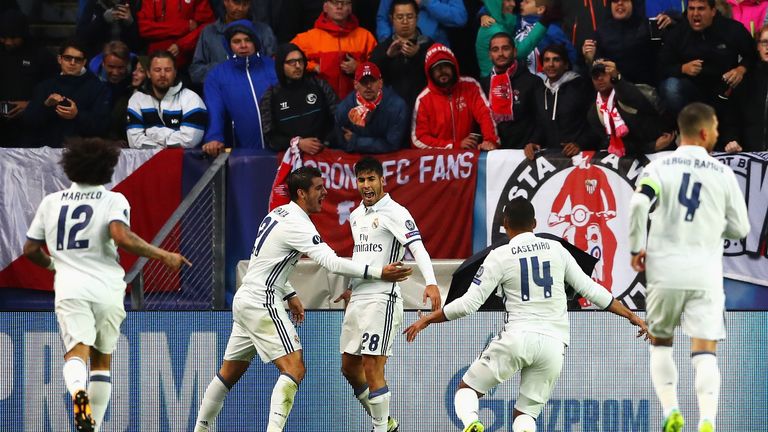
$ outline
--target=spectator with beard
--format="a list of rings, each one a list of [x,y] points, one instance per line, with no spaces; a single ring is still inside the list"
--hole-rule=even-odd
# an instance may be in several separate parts
[[[262,138],[261,117],[259,110],[259,100],[270,86],[277,83],[274,62],[270,57],[259,55],[258,49],[259,43],[251,20],[240,20],[230,23],[227,27],[224,39],[230,48],[229,59],[217,65],[208,75],[205,81],[204,95],[210,118],[210,123],[204,138],[203,152],[215,157],[225,148],[225,140],[228,147],[259,149],[265,148]],[[225,139],[226,131],[230,126],[233,130],[231,140]]]
[[[496,123],[501,143],[501,149],[523,149],[530,141],[535,129],[536,105],[536,97],[543,92],[543,86],[540,78],[530,73],[523,63],[517,60],[517,54],[513,39],[510,34],[501,32],[494,35],[489,41],[488,55],[493,65],[490,76],[481,79],[481,85],[488,97],[493,118]]]
[[[334,90],[339,98],[345,98],[353,89],[353,76],[358,64],[367,61],[376,44],[376,40],[369,31],[359,26],[357,18],[352,13],[352,0],[326,0],[323,4],[323,11],[316,21],[314,28],[306,32],[299,34],[291,41],[306,54],[308,62],[307,70],[315,73],[328,82]]]
[[[359,153],[368,154],[393,152],[399,150],[402,146],[404,136],[408,126],[407,110],[404,102],[391,88],[385,88],[379,69],[374,63],[368,62],[359,65],[354,80],[355,92],[351,93],[339,104],[336,116],[336,141],[338,148],[350,153]]]
[[[477,149],[487,151],[498,148],[499,142],[494,121],[491,116],[489,104],[478,82],[472,78],[461,76],[456,58],[449,48],[440,44],[434,44],[427,52],[424,66],[428,84],[418,97],[414,109],[411,134],[413,148],[436,148],[449,149],[454,148]]]
[[[255,34],[260,46],[256,46],[259,56],[274,57],[277,42],[274,34],[268,25],[252,18],[253,12],[251,8],[252,0],[223,0],[224,16],[202,30],[196,46],[192,62],[189,68],[190,77],[193,83],[202,85],[206,76],[214,66],[228,59],[229,54],[228,42],[222,43],[225,38],[225,31],[228,24],[240,20],[250,20],[253,26]]]
[[[109,105],[108,91],[98,78],[85,68],[86,61],[85,50],[78,41],[70,40],[62,43],[58,60],[61,73],[55,77],[41,83],[35,87],[34,93],[24,113],[24,121],[28,129],[28,135],[31,145],[37,147],[42,146],[61,147],[65,139],[72,136],[87,137],[99,136],[104,133],[108,125]]]
[[[267,146],[274,151],[284,151],[294,144],[302,151],[312,155],[319,153],[329,144],[334,131],[333,127],[337,106],[337,99],[333,90],[326,81],[307,74],[306,69],[307,62],[303,52],[295,44],[283,44],[278,48],[275,64],[275,68],[279,83],[271,87],[263,96],[260,106],[262,118],[262,126]]]
[[[182,83],[177,79],[177,71],[173,55],[167,51],[158,51],[151,55],[149,61],[149,82],[130,98],[128,106],[128,119],[127,132],[128,144],[133,148],[168,148],[175,147],[192,148],[198,145],[202,140],[208,119],[206,107],[201,98],[191,90],[184,88]]]
[[[543,73],[539,75],[544,79],[544,88],[543,97],[536,97],[537,117],[537,127],[531,142],[526,145],[524,149],[527,158],[533,161],[536,152],[542,149],[559,149],[565,157],[571,157],[583,150],[595,148],[594,144],[585,140],[587,127],[584,113],[588,111],[592,98],[592,90],[586,80],[578,74],[570,70],[571,65],[568,59],[566,49],[560,45],[553,45],[544,49],[541,55]]]
[[[413,0],[393,0],[389,16],[394,30],[394,34],[375,47],[370,60],[377,65],[381,71],[383,80],[406,102],[408,118],[412,112],[416,98],[426,85],[426,78],[423,67],[427,49],[434,43],[432,39],[422,34],[416,26],[419,13],[417,2]]]
[[[417,0],[416,2],[420,10],[417,25],[422,33],[447,47],[449,43],[447,32],[447,28],[463,28],[467,22],[467,11],[463,1],[459,0]],[[388,18],[390,13],[393,0],[382,0],[379,4],[376,31],[378,40],[383,41],[393,34],[393,28]]]
[[[3,138],[0,147],[23,147],[28,143],[24,133],[23,115],[31,99],[36,85],[53,76],[59,71],[55,58],[48,50],[36,43],[30,36],[26,17],[21,12],[12,9],[3,13],[0,23],[0,64],[4,65],[0,69],[0,134]]]

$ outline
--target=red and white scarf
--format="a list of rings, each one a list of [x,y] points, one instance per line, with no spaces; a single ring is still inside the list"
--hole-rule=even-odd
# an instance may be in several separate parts
[[[511,78],[516,72],[519,63],[515,60],[504,73],[497,73],[493,70],[490,81],[490,89],[489,93],[490,99],[490,105],[493,118],[497,123],[514,120],[514,113],[513,109],[514,101],[514,91]]]
[[[629,129],[620,115],[615,104],[615,90],[613,90],[607,100],[604,100],[598,91],[596,102],[604,124],[606,134],[610,136],[608,152],[616,155],[622,157],[626,154],[626,150],[622,138],[629,133]]]
[[[378,95],[374,101],[370,102],[364,99],[359,92],[356,92],[356,100],[358,105],[350,110],[348,114],[348,118],[353,125],[364,127],[366,126],[370,113],[374,111],[383,98],[383,92],[379,91]]]

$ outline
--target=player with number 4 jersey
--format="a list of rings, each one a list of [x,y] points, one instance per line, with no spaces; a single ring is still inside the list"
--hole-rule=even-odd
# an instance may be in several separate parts
[[[281,373],[272,391],[266,432],[282,432],[292,407],[295,395],[305,373],[300,340],[291,319],[298,325],[304,321],[304,307],[287,280],[303,253],[330,271],[352,277],[387,280],[391,283],[404,280],[413,272],[401,266],[399,262],[376,266],[353,262],[339,257],[321,238],[308,215],[322,211],[322,203],[327,194],[321,172],[314,167],[302,167],[289,174],[288,185],[291,202],[272,210],[263,220],[258,229],[247,272],[233,300],[233,328],[225,351],[223,365],[206,390],[200,406],[194,432],[210,431],[214,421],[223,406],[224,399],[229,391],[245,372],[257,353],[264,363],[272,362]],[[291,318],[282,305],[285,299],[291,311]]]
[[[120,335],[120,326],[126,315],[123,304],[125,293],[124,271],[118,261],[117,246],[139,256],[158,259],[171,269],[177,270],[185,264],[190,264],[183,256],[152,246],[130,231],[130,205],[122,194],[108,190],[102,185],[110,182],[120,154],[119,148],[99,139],[72,139],[63,152],[61,164],[67,176],[73,183],[70,188],[46,196],[42,201],[28,230],[24,253],[33,263],[54,272],[55,312],[65,350],[63,373],[66,386],[73,399],[74,420],[77,431],[99,431],[111,394],[111,356]],[[43,245],[47,246],[50,256],[43,251]],[[86,369],[90,359],[90,377]]]
[[[533,206],[525,198],[519,197],[512,200],[504,209],[504,226],[510,242],[491,251],[477,272],[469,289],[463,296],[439,310],[422,317],[405,330],[409,342],[413,341],[419,333],[430,324],[459,319],[476,311],[495,290],[504,299],[506,311],[503,330],[492,340],[463,376],[454,398],[456,414],[463,424],[466,432],[483,432],[484,428],[478,417],[479,399],[491,389],[520,371],[520,386],[514,409],[513,432],[535,432],[535,421],[549,398],[561,371],[565,349],[569,343],[569,328],[565,283],[569,284],[583,296],[599,307],[625,318],[640,328],[638,337],[646,333],[645,323],[581,270],[573,257],[558,242],[537,237],[532,232],[536,224]]]
[[[710,155],[718,136],[718,121],[712,108],[699,102],[685,107],[678,116],[681,144],[674,152],[653,161],[644,168],[631,202],[630,228],[631,266],[637,271],[646,271],[647,289],[646,304],[648,328],[652,337],[651,358],[651,378],[664,413],[663,432],[679,432],[685,424],[677,400],[677,371],[672,355],[674,328],[682,322],[683,331],[691,338],[691,356],[696,375],[696,391],[699,404],[699,432],[714,432],[720,386],[720,373],[716,358],[716,343],[726,337],[724,320],[725,298],[723,283],[723,238],[740,239],[747,235],[750,227],[745,200],[733,171]],[[656,208],[650,215],[650,231],[647,226],[651,205],[655,202]]]

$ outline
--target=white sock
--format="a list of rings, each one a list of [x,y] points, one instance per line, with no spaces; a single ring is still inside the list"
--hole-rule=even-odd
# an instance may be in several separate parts
[[[654,388],[662,406],[665,419],[675,409],[679,407],[677,396],[678,372],[672,355],[673,351],[672,347],[664,346],[650,346],[650,356],[651,376]]]
[[[698,400],[700,423],[705,420],[709,420],[714,427],[716,417],[718,404],[721,381],[721,376],[716,357],[713,353],[705,352],[694,353],[691,359],[695,370],[695,387]]]
[[[109,370],[95,370],[90,373],[88,390],[89,400],[92,413],[92,417],[96,425],[95,431],[98,432],[101,428],[105,414],[110,400],[112,387],[111,380],[111,374]]]
[[[88,376],[87,367],[84,361],[78,357],[72,357],[66,361],[63,367],[63,374],[65,383],[68,391],[72,397],[80,390],[87,390],[87,378]]]
[[[371,416],[371,405],[369,399],[369,388],[366,386],[361,392],[359,389],[355,389],[355,395],[358,400],[365,410],[368,415]]]
[[[268,423],[267,432],[281,432],[283,429],[293,405],[295,395],[298,389],[298,385],[293,378],[285,374],[281,374],[278,379],[273,389],[270,406],[270,411]]]
[[[194,432],[208,432],[212,424],[220,412],[224,404],[224,400],[230,389],[218,373],[217,373],[205,391],[204,396],[199,409]]]
[[[456,391],[454,399],[454,405],[456,414],[462,422],[465,428],[469,426],[472,422],[477,421],[479,418],[478,414],[479,410],[479,399],[476,392],[470,388],[462,388]]]
[[[374,426],[373,432],[387,432],[388,421],[389,415],[391,394],[389,391],[387,385],[370,393],[369,398],[373,428]]]
[[[522,414],[515,418],[513,425],[513,432],[536,432],[536,423],[534,418],[526,414]]]

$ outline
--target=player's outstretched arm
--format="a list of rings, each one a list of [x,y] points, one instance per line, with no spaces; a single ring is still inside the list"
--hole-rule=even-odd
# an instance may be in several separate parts
[[[386,281],[393,282],[400,282],[404,281],[412,274],[413,270],[412,268],[403,266],[403,263],[398,261],[399,262],[394,262],[387,265],[382,268],[381,279]]]
[[[420,332],[433,323],[439,323],[447,321],[447,318],[444,313],[442,308],[428,314],[420,316],[419,320],[418,320],[405,329],[403,332],[406,336],[408,342],[413,342],[418,334]]]
[[[637,337],[640,337],[644,335],[646,340],[649,338],[648,329],[644,320],[643,320],[626,307],[619,301],[613,299],[606,310],[629,320],[632,325],[639,327]]]
[[[23,248],[23,254],[31,261],[35,264],[48,270],[55,271],[53,258],[46,254],[42,249],[44,242],[27,238]]]
[[[191,263],[183,256],[177,253],[173,253],[154,246],[148,243],[131,231],[129,227],[122,222],[118,221],[114,221],[109,224],[110,235],[115,242],[117,246],[130,252],[136,255],[159,260],[167,267],[174,270],[178,270],[185,264],[191,267]]]

